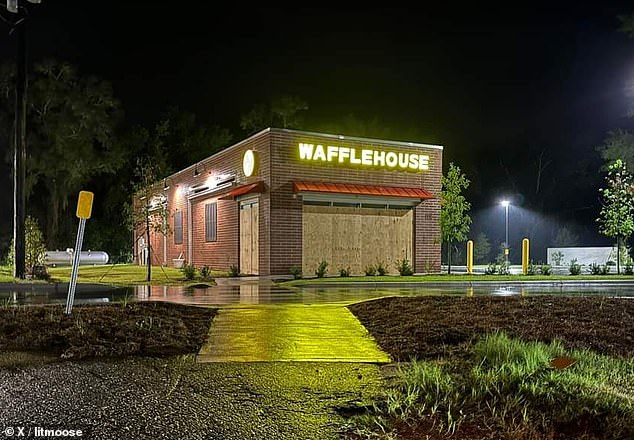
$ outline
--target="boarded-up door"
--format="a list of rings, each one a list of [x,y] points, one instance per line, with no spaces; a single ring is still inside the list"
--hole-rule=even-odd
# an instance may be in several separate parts
[[[303,257],[302,268],[304,273],[313,274],[322,259],[329,263],[328,274],[333,275],[338,274],[340,269],[349,267],[353,274],[363,275],[369,265],[376,266],[379,262],[387,269],[388,273],[397,273],[397,262],[405,258],[412,262],[413,226],[413,209],[381,209],[303,205]]]
[[[257,201],[247,201],[241,202],[240,209],[240,273],[255,275],[259,274],[259,235],[258,208],[259,206]]]

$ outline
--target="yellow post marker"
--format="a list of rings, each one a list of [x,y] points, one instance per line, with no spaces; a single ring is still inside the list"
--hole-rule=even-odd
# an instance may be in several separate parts
[[[467,273],[472,275],[473,271],[473,241],[468,239],[467,244],[467,261],[466,259]]]
[[[91,217],[92,205],[93,205],[94,193],[86,191],[80,191],[79,195],[76,213],[76,216],[81,219],[88,219]]]
[[[86,220],[90,218],[91,214],[94,196],[93,192],[81,191],[79,195],[76,212],[76,216],[80,219],[79,222],[76,244],[73,253],[73,261],[71,274],[71,278],[69,282],[67,298],[66,303],[65,314],[70,315],[73,307],[78,269],[82,245]]]
[[[528,271],[529,257],[529,240],[528,238],[524,238],[522,242],[522,273],[526,276]]]

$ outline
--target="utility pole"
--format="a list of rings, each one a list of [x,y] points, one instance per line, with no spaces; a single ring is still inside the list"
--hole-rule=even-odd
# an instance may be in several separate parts
[[[14,214],[13,218],[14,234],[14,278],[25,279],[25,232],[26,204],[25,184],[26,166],[26,124],[27,102],[27,48],[26,25],[28,13],[25,7],[18,4],[18,0],[7,0],[6,9],[10,12],[16,14],[17,19],[13,23],[10,33],[15,31],[17,35],[17,50],[16,57],[17,71],[15,91],[14,153]],[[31,3],[40,3],[40,0],[27,0]]]

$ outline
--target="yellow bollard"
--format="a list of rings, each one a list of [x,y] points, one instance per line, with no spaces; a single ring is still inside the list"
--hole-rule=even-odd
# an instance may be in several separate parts
[[[467,256],[466,265],[468,275],[473,273],[473,241],[468,239],[467,244]]]
[[[522,242],[522,271],[523,275],[527,275],[528,270],[529,258],[529,240],[528,238],[524,238]]]

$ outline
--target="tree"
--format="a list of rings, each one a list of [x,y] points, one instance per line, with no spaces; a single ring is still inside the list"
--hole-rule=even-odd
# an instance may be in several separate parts
[[[32,276],[36,275],[36,267],[43,264],[46,251],[46,248],[43,235],[36,219],[28,215],[25,220],[25,265],[26,271],[31,273]],[[8,264],[13,265],[15,252],[13,240],[11,240],[10,249],[7,260]]]
[[[634,134],[626,130],[620,129],[609,132],[607,137],[597,149],[605,163],[604,168],[607,169],[608,165],[612,164],[617,160],[621,160],[626,163],[630,164],[634,163]]]
[[[229,130],[212,124],[202,124],[198,122],[194,114],[182,111],[175,107],[168,110],[155,129],[156,136],[160,136],[160,146],[165,149],[166,160],[169,164],[171,169],[181,169],[209,156],[224,147],[229,145],[233,138]]]
[[[302,128],[302,123],[301,112],[308,110],[308,105],[305,101],[298,97],[293,95],[284,95],[274,99],[268,104],[257,103],[248,113],[242,115],[240,124],[241,128],[251,133],[273,126],[279,126],[282,128]]]
[[[446,176],[442,176],[441,181],[442,186],[441,195],[441,206],[440,221],[442,242],[447,243],[448,267],[448,273],[451,274],[451,254],[450,250],[454,241],[465,241],[472,221],[468,213],[471,205],[461,193],[468,188],[470,182],[457,166],[450,162],[448,171]]]
[[[35,201],[41,203],[42,217],[46,218],[47,230],[46,237],[50,248],[55,248],[63,241],[59,222],[68,217],[68,233],[70,234],[72,215],[65,216],[69,211],[69,201],[95,177],[117,172],[124,164],[122,153],[116,150],[112,142],[115,126],[119,118],[119,102],[114,98],[110,84],[92,77],[82,78],[70,64],[54,61],[47,61],[35,65],[29,82],[27,171],[26,190],[30,208]],[[12,68],[2,68],[3,77],[0,81],[2,107],[7,108],[12,105],[14,76]],[[1,129],[6,133],[10,133],[11,127],[8,118],[4,118]]]
[[[392,138],[392,133],[389,124],[382,121],[376,116],[369,119],[364,119],[352,113],[348,114],[335,120],[321,124],[316,129],[319,131],[327,133],[338,133],[352,136],[367,137],[379,139],[388,139]]]
[[[553,242],[554,247],[573,247],[579,245],[579,235],[572,229],[566,226],[562,226],[562,227],[558,229],[556,236]]]
[[[301,126],[301,117],[300,112],[308,110],[308,104],[299,97],[291,95],[284,95],[273,100],[271,104],[271,111],[273,116],[273,120],[281,125],[282,128],[297,128]]]
[[[489,263],[489,259],[491,250],[491,246],[490,242],[488,238],[484,232],[480,232],[474,239],[474,259],[477,264],[484,264]]]
[[[608,172],[606,178],[606,187],[599,190],[600,195],[602,199],[602,207],[597,221],[600,225],[599,230],[602,234],[617,240],[617,273],[620,273],[620,253],[622,240],[630,237],[634,231],[634,186],[632,175],[627,171],[626,164],[623,160],[618,159],[608,167]]]
[[[135,171],[134,189],[135,199],[132,203],[126,205],[128,224],[131,230],[139,232],[138,240],[144,236],[147,252],[147,282],[151,283],[152,256],[151,235],[152,231],[168,236],[170,232],[169,221],[169,213],[166,206],[166,198],[163,191],[163,186],[157,182],[160,172],[160,167],[150,158],[138,159]]]
[[[627,35],[631,38],[634,38],[634,13],[629,15],[621,15],[617,17],[621,24],[619,30]]]

